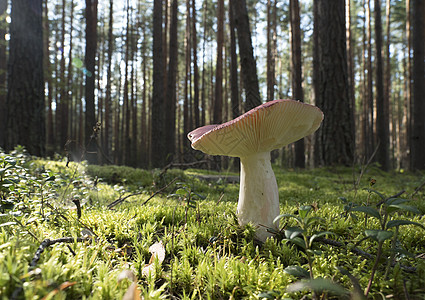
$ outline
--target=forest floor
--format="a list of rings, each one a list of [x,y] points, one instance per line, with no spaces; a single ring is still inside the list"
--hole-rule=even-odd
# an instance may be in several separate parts
[[[365,299],[364,295],[378,299],[424,299],[425,295],[425,174],[403,172],[383,172],[374,166],[349,168],[325,168],[297,171],[274,167],[278,185],[282,217],[279,224],[282,229],[264,243],[255,240],[255,226],[239,227],[235,215],[239,186],[237,173],[227,172],[219,173],[196,169],[181,170],[175,169],[150,171],[120,166],[87,166],[83,163],[71,163],[33,158],[19,152],[8,154],[0,153],[0,299],[184,299]]]

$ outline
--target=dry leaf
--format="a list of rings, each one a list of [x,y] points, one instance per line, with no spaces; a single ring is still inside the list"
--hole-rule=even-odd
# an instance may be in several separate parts
[[[162,243],[162,241],[161,241],[150,246],[149,251],[152,255],[149,261],[149,264],[145,266],[142,270],[142,274],[147,277],[149,274],[154,272],[154,264],[155,258],[157,258],[160,265],[164,261],[165,257],[165,248]]]
[[[122,299],[123,300],[141,300],[140,295],[140,291],[137,287],[137,278],[134,273],[131,270],[128,269],[124,270],[118,275],[117,279],[118,283],[125,279],[129,279],[132,283],[127,290]]]
[[[117,280],[119,284],[123,279],[128,279],[133,282],[137,281],[137,279],[133,272],[131,270],[127,269],[125,270],[124,270],[118,275]]]
[[[67,282],[69,281],[62,283],[60,286],[52,291],[44,297],[43,296],[42,300],[50,299],[60,291],[61,291],[67,288],[76,284],[76,282]]]
[[[137,283],[135,282],[133,282],[129,287],[123,297],[122,300],[141,300],[140,295],[140,291],[137,287]]]

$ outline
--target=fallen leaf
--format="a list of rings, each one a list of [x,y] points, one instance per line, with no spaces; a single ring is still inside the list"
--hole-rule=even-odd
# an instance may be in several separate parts
[[[150,246],[149,251],[152,255],[150,259],[148,264],[142,269],[142,275],[144,276],[148,276],[149,274],[154,272],[154,262],[156,257],[158,259],[158,263],[160,264],[164,261],[165,257],[165,248],[162,243],[162,241],[161,241]]]
[[[67,288],[76,284],[76,282],[67,282],[69,281],[62,283],[60,286],[52,291],[44,297],[43,296],[42,300],[50,299],[58,293],[58,292],[63,290]]]
[[[125,279],[132,281],[132,283],[127,290],[122,299],[123,300],[141,300],[140,294],[140,290],[137,287],[137,278],[134,273],[131,270],[128,269],[124,270],[118,275],[117,279],[118,283]]]

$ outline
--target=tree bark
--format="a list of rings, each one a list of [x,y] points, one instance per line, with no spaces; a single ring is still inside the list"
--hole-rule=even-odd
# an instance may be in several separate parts
[[[389,120],[388,111],[389,102],[384,98],[383,75],[382,48],[382,33],[381,10],[381,5],[380,0],[375,0],[374,4],[375,20],[375,38],[376,56],[375,60],[376,64],[376,80],[375,84],[376,92],[377,118],[377,130],[376,134],[378,146],[377,154],[377,160],[381,166],[382,169],[386,171],[389,170]]]
[[[166,100],[167,104],[165,108],[166,109],[165,122],[165,127],[166,149],[167,163],[173,162],[176,149],[176,101],[177,103],[176,90],[177,69],[178,61],[178,34],[177,30],[178,26],[178,0],[173,0],[172,4],[169,47],[169,56]]]
[[[6,118],[6,108],[7,86],[7,82],[6,78],[7,70],[7,55],[6,57],[7,43],[5,37],[7,30],[6,22],[2,22],[0,25],[0,147],[4,148],[6,143],[6,132],[5,130],[6,126],[5,122]],[[8,1],[4,1],[0,8],[0,19],[5,20],[8,3]]]
[[[318,24],[314,33],[318,35],[317,46],[318,56],[314,63],[314,68],[318,68],[316,105],[322,109],[325,117],[321,127],[317,132],[316,137],[316,148],[319,148],[319,163],[325,165],[333,165],[337,164],[352,165],[354,157],[354,142],[353,129],[348,91],[348,83],[347,60],[345,30],[345,8],[344,1],[315,0],[317,3]]]
[[[292,88],[293,98],[299,101],[304,102],[304,95],[302,85],[302,68],[301,45],[300,11],[299,2],[298,0],[290,0],[290,9],[291,31],[291,48],[292,84]],[[294,163],[295,167],[300,168],[305,168],[305,153],[304,138],[295,143],[295,159]]]
[[[150,167],[163,167],[165,163],[165,158],[164,119],[164,103],[163,64],[162,25],[162,0],[154,0],[153,17],[153,82],[152,105],[152,111],[151,116],[152,120],[151,131],[151,154]]]
[[[41,156],[45,156],[45,116],[43,62],[43,40],[42,17],[42,0],[33,0],[30,5],[24,0],[12,0],[10,32],[8,73],[8,91],[6,103],[7,109],[7,145],[6,149],[10,150],[17,145],[24,145],[31,155]]]
[[[248,13],[246,4],[246,0],[233,0],[229,2],[233,7],[234,18],[236,27],[239,47],[239,53],[241,64],[242,80],[243,78],[245,93],[245,106],[244,104],[245,112],[261,104],[262,103],[259,88],[259,83],[257,75],[256,62],[254,57]]]
[[[425,67],[425,22],[424,18],[425,12],[425,2],[422,0],[412,0],[412,20],[413,26],[412,37],[413,59],[412,77],[413,81],[413,92],[412,123],[411,150],[411,161],[412,169],[417,170],[425,170],[425,156],[423,152],[425,148]]]
[[[96,60],[95,60],[97,48],[97,14],[98,0],[86,0],[86,39],[85,62],[85,71],[86,75],[85,84],[85,101],[86,105],[85,116],[85,135],[86,157],[89,163],[97,163],[96,144],[96,136],[94,132],[94,127],[96,126],[95,105],[95,97],[94,93],[95,89],[95,70]]]
[[[213,124],[219,124],[223,122],[222,114],[223,96],[223,56],[224,34],[224,0],[218,0],[217,17],[217,51],[216,55],[215,91],[214,95],[213,116]]]
[[[193,75],[193,80],[194,96],[193,101],[194,119],[195,127],[197,128],[201,125],[200,118],[199,101],[200,103],[199,88],[199,78],[198,55],[198,51],[197,32],[196,27],[197,23],[196,12],[196,0],[192,0],[192,38],[193,60],[193,68],[194,66]]]

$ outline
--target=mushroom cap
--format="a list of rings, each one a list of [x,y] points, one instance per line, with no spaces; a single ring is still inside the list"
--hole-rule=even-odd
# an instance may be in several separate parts
[[[256,107],[235,119],[219,125],[207,125],[196,129],[189,133],[188,137],[192,144],[192,148],[203,152],[210,155],[223,155],[237,157],[245,157],[255,153],[268,152],[282,147],[298,140],[314,132],[318,129],[323,118],[323,113],[318,107],[298,101],[290,100],[273,100]]]

